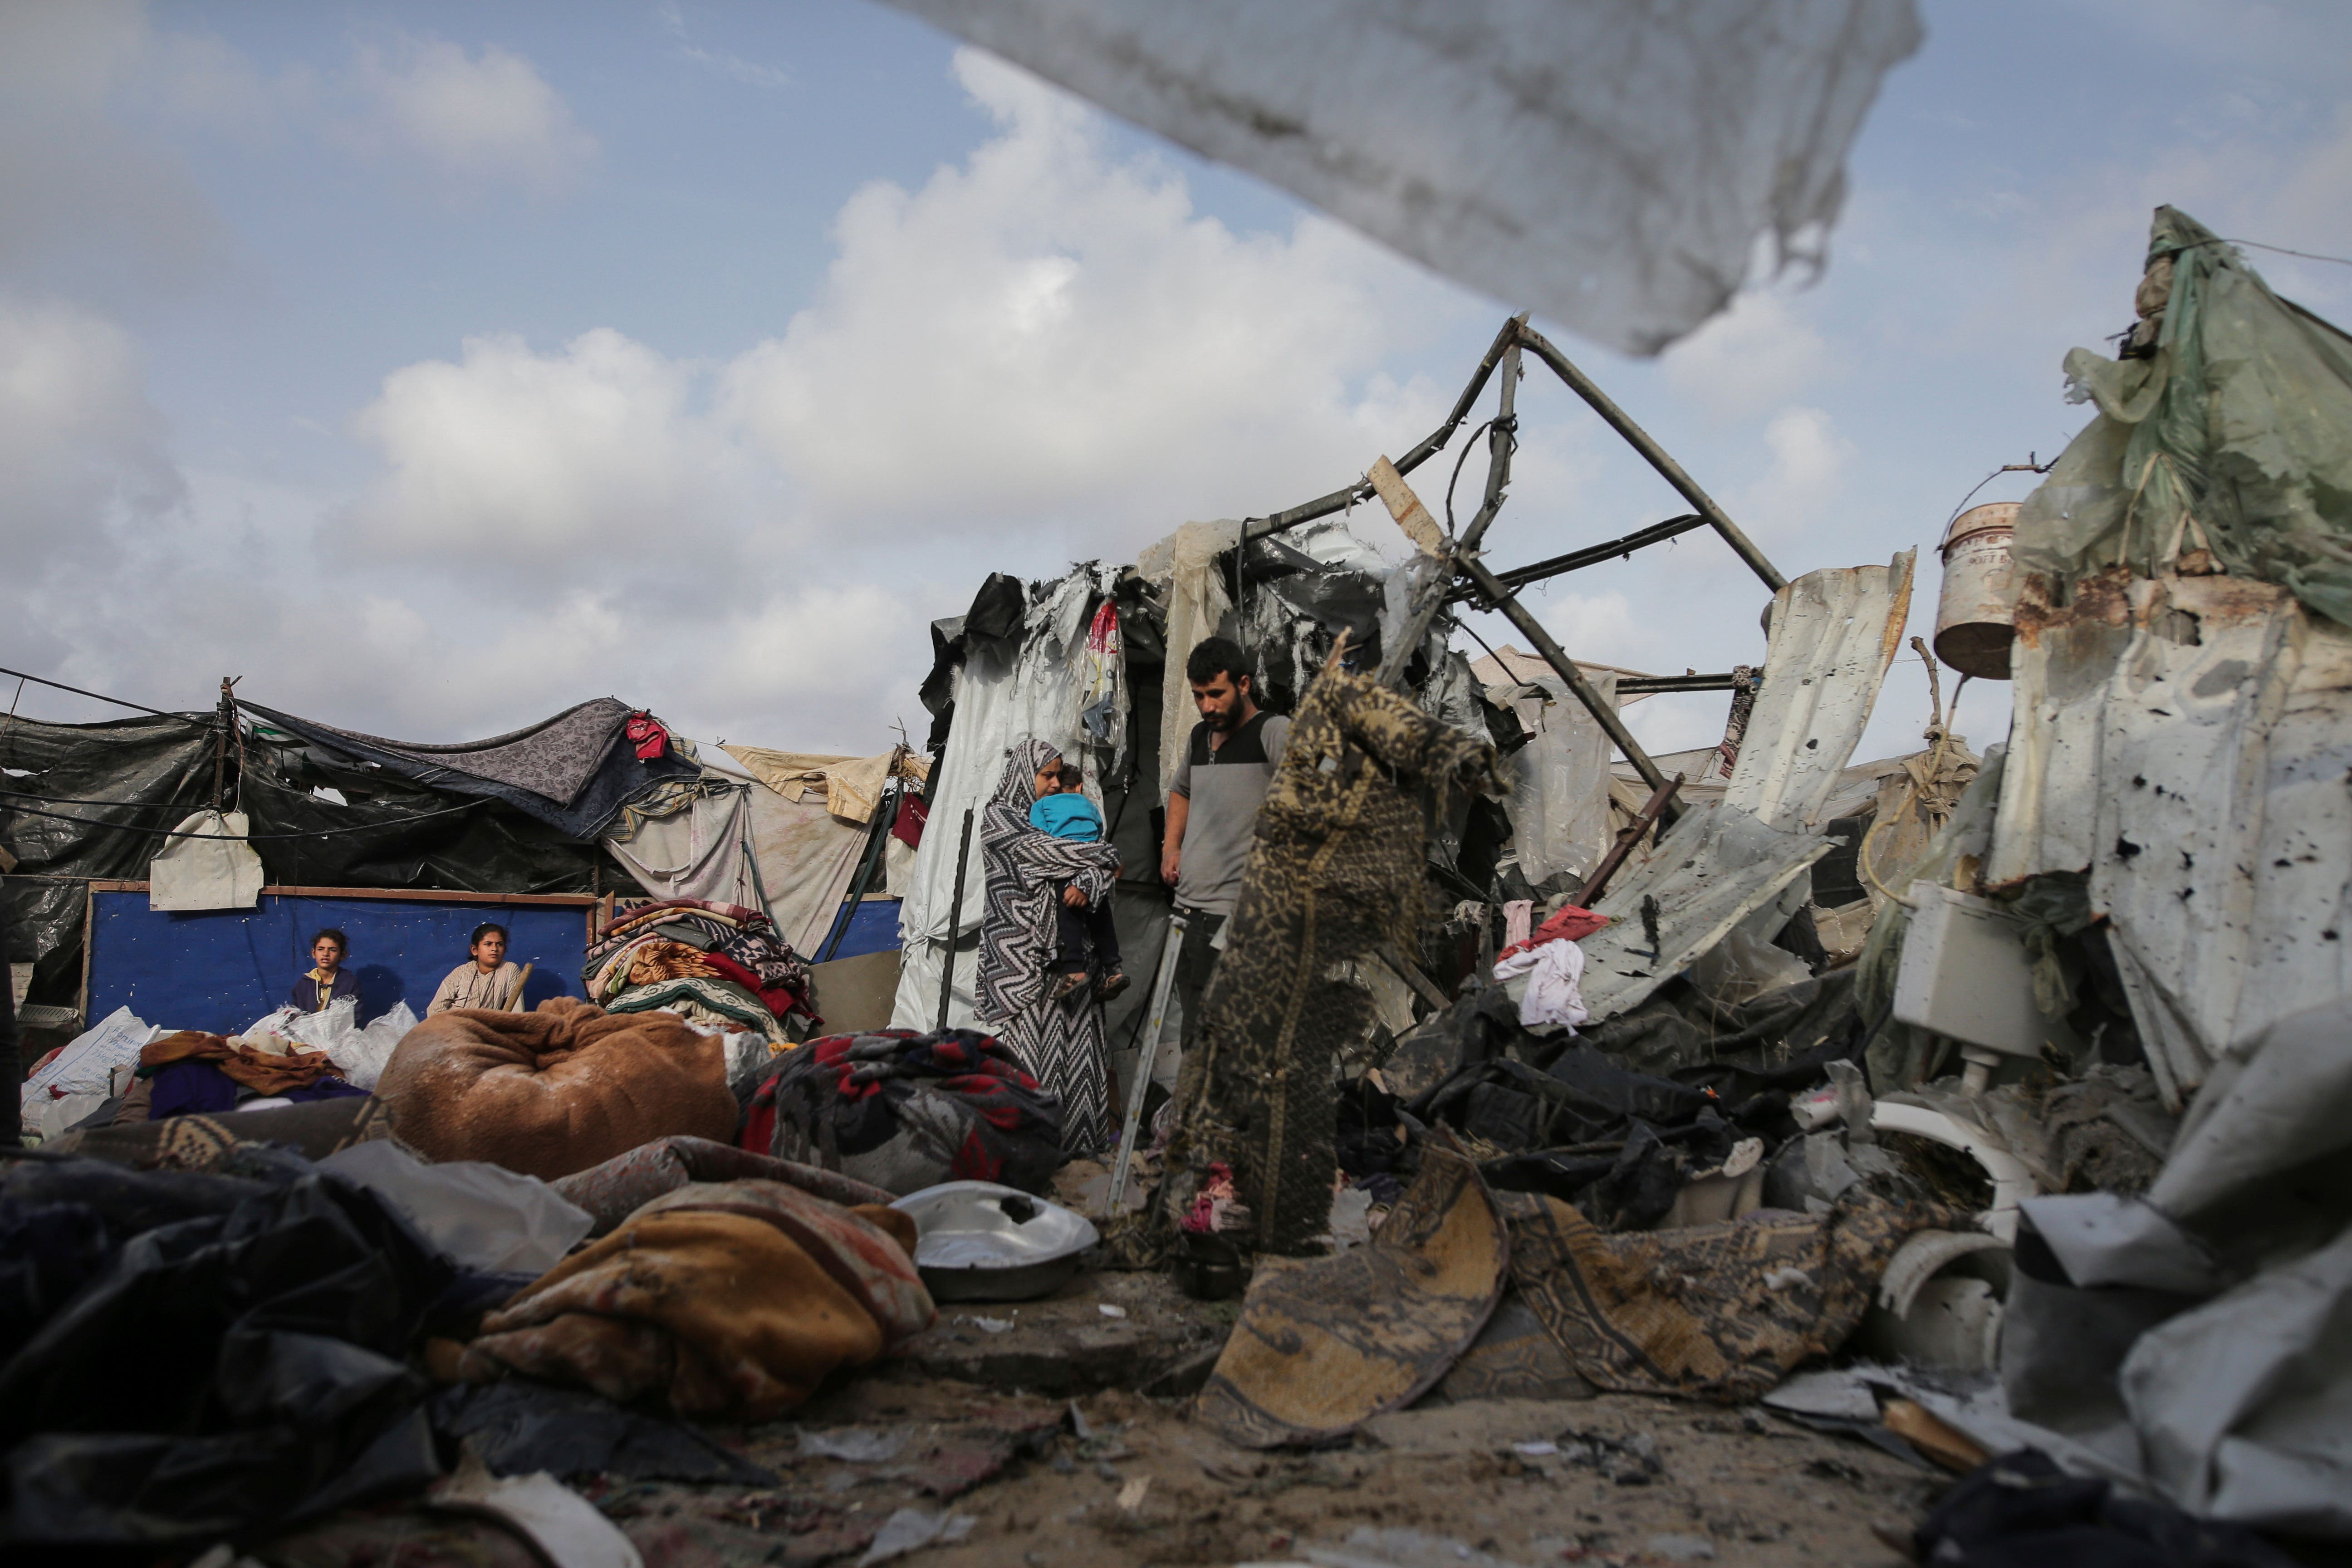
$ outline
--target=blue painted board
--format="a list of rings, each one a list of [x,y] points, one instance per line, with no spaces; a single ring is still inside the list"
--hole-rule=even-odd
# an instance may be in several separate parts
[[[841,959],[901,948],[899,899],[870,899],[862,900],[850,914],[846,930],[833,958]]]
[[[536,966],[524,990],[527,1007],[557,994],[578,995],[589,911],[580,907],[264,894],[254,910],[152,911],[145,891],[97,891],[93,896],[89,949],[88,1017],[95,1021],[127,1005],[148,1024],[233,1034],[287,1002],[293,984],[311,967],[308,945],[317,929],[338,927],[351,939],[345,967],[360,980],[362,1024],[404,1000],[420,1018],[443,979],[467,958],[470,932],[482,922],[499,922],[509,931],[509,960]]]

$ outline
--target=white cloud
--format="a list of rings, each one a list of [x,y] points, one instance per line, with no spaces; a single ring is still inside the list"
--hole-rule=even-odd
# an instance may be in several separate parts
[[[510,334],[467,340],[460,362],[424,362],[387,376],[380,397],[355,418],[355,431],[382,450],[387,472],[349,518],[362,548],[385,556],[444,553],[498,563],[547,562],[548,552],[660,542],[672,545],[704,542],[734,510],[729,485],[737,462],[719,437],[691,410],[692,370],[607,328],[578,337],[560,353],[541,355]]]
[[[1796,542],[1807,532],[1822,527],[1833,505],[1840,500],[1859,453],[1853,443],[1841,434],[1830,414],[1817,407],[1792,405],[1772,417],[1763,435],[1771,459],[1766,472],[1747,489],[1745,504],[1738,515],[1760,543],[1769,541]]]
[[[1720,421],[1738,420],[1785,404],[1812,387],[1833,370],[1833,355],[1825,341],[1780,292],[1753,291],[1737,296],[1732,307],[1668,350],[1661,361],[1666,384]]]
[[[420,158],[467,184],[516,184],[540,194],[562,190],[579,177],[595,159],[599,143],[574,118],[567,103],[528,59],[489,44],[473,56],[457,43],[404,38],[393,47],[365,46],[359,52],[352,70],[352,89],[369,110],[351,132],[356,144],[370,151],[399,151]]]
[[[164,451],[164,422],[146,397],[140,355],[131,335],[114,322],[79,308],[57,302],[26,303],[0,296],[0,543],[5,543],[12,588],[31,589],[45,562],[102,549],[105,528],[126,516],[154,516],[172,509],[184,494],[181,478]]]
[[[1099,121],[1061,93],[971,50],[956,57],[957,76],[1001,129],[962,165],[941,169],[917,193],[880,183],[857,192],[837,220],[838,255],[820,300],[727,371],[724,409],[793,478],[815,518],[940,531],[1013,522],[1062,527],[1078,548],[1129,546],[1183,518],[1301,500],[1362,470],[1383,445],[1439,417],[1442,394],[1373,377],[1396,349],[1454,307],[1452,296],[1347,232],[1310,216],[1288,235],[1240,236],[1193,211],[1182,180],[1153,163],[1109,160]],[[1136,479],[1164,473],[1164,489]]]

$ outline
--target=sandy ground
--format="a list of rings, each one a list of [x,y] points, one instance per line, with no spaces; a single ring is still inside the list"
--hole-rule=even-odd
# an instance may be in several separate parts
[[[1065,1427],[995,1479],[948,1505],[977,1521],[961,1543],[926,1547],[902,1560],[923,1568],[1021,1563],[1026,1568],[1101,1568],[1102,1563],[1207,1564],[1298,1561],[1310,1546],[1394,1563],[1626,1563],[1703,1561],[1759,1564],[1898,1564],[1902,1560],[1872,1537],[1872,1521],[1908,1521],[1942,1487],[1939,1478],[1853,1440],[1814,1434],[1768,1415],[1629,1395],[1560,1402],[1491,1401],[1403,1411],[1375,1419],[1349,1446],[1325,1451],[1261,1453],[1237,1448],[1191,1423],[1186,1399],[1150,1399],[1115,1390],[1065,1402]],[[941,1418],[1000,1394],[929,1379],[863,1382],[807,1409],[803,1421],[873,1427]]]

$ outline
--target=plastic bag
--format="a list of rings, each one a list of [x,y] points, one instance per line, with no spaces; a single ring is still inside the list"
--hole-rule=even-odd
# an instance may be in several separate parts
[[[308,1012],[286,1005],[257,1020],[245,1031],[245,1037],[268,1036],[292,1042],[305,1049],[328,1051],[330,1060],[357,1087],[373,1091],[394,1050],[419,1021],[404,1001],[397,1002],[389,1011],[362,1028],[356,1024],[356,999],[343,998],[321,1011]]]
[[[46,1065],[24,1080],[19,1101],[29,1112],[36,1099],[52,1100],[47,1091],[53,1087],[64,1095],[107,1095],[110,1069],[136,1064],[141,1049],[164,1031],[148,1026],[125,1005],[68,1043]]]
[[[591,1214],[559,1196],[545,1182],[484,1163],[455,1162],[426,1165],[387,1140],[359,1143],[318,1162],[319,1168],[367,1188],[399,1209],[426,1237],[463,1268],[474,1272],[544,1274],[591,1230]]]

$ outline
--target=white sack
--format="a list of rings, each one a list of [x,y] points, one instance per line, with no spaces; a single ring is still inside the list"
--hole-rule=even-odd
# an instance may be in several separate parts
[[[250,826],[245,813],[222,814],[207,808],[179,822],[176,832],[204,836],[169,839],[149,867],[150,909],[156,910],[196,910],[256,907],[266,879],[261,859],[246,840]]]
[[[317,1162],[318,1167],[373,1191],[403,1212],[436,1246],[464,1268],[479,1272],[545,1273],[593,1228],[592,1215],[557,1194],[545,1182],[484,1163],[462,1162],[425,1164],[388,1140],[373,1140],[351,1146]]]

